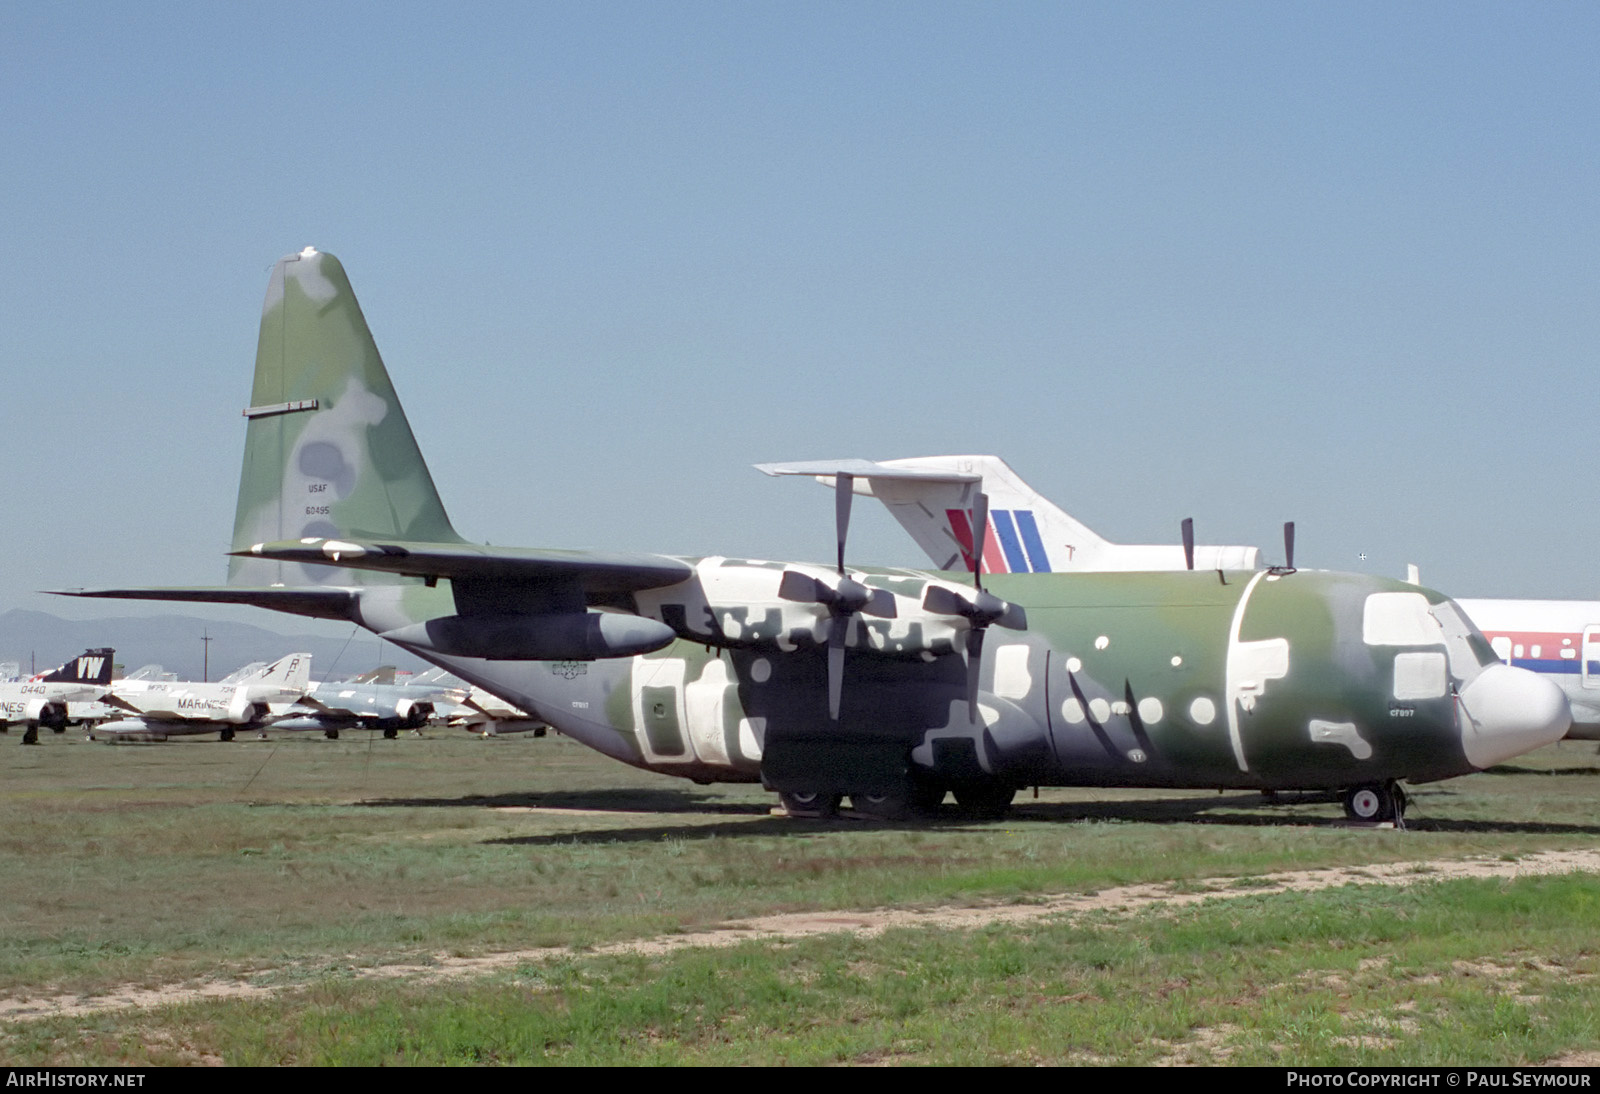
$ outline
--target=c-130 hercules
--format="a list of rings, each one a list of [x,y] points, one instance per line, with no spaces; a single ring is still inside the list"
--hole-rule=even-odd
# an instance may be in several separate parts
[[[1427,782],[1469,773],[1561,738],[1571,716],[1561,692],[1533,674],[1502,664],[1450,599],[1430,590],[1366,575],[1292,570],[979,574],[846,566],[851,477],[840,473],[835,497],[839,552],[832,565],[480,546],[459,537],[446,514],[340,262],[309,247],[274,266],[264,307],[227,585],[212,587],[81,590],[75,595],[249,604],[300,615],[352,621],[498,695],[577,740],[633,766],[703,782],[765,782],[793,813],[830,814],[847,794],[858,811],[893,817],[938,803],[948,791],[966,808],[997,813],[1026,785],[1337,790],[1353,818],[1394,819],[1405,807],[1398,781]],[[979,480],[962,494],[974,530],[988,527]]]

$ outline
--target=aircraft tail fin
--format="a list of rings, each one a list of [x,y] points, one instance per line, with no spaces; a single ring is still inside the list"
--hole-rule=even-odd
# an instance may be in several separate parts
[[[36,678],[41,682],[58,682],[109,685],[112,677],[114,652],[112,648],[85,649],[84,653],[53,670]]]
[[[768,474],[807,474],[832,487],[835,473],[854,474],[854,492],[878,498],[940,569],[972,571],[981,562],[984,573],[1047,572],[1081,568],[1079,555],[1096,555],[1108,542],[1033,490],[997,455],[966,455],[910,458],[872,463],[862,459],[757,465]],[[975,497],[980,490],[988,495],[989,532],[981,561],[973,558],[975,538],[971,523]]]
[[[312,655],[308,652],[296,652],[288,655],[247,675],[240,676],[235,682],[242,684],[270,683],[289,688],[308,688],[310,681],[310,670]]]
[[[879,498],[939,569],[971,571],[974,567],[973,498],[980,489],[989,496],[988,529],[981,564],[985,573],[1061,572],[1178,570],[1186,567],[1185,554],[1180,544],[1129,545],[1109,542],[1033,489],[1004,460],[992,454],[909,458],[889,461],[840,460],[756,465],[769,474],[804,474],[833,487],[835,474],[852,474],[854,493]],[[1258,548],[1239,546],[1198,546],[1194,565],[1201,569],[1255,569],[1260,565]]]
[[[355,684],[385,686],[393,686],[396,681],[397,667],[392,665],[385,665],[365,673],[360,674],[350,679],[347,683]]]
[[[452,543],[463,542],[451,525],[343,267],[335,257],[309,248],[281,259],[273,269],[263,309],[251,402],[246,410],[247,436],[232,544],[236,552],[257,543],[319,536]],[[343,568],[236,556],[229,561],[229,586],[351,586],[416,581],[393,574],[355,573]]]
[[[853,492],[881,500],[939,569],[971,569],[980,564],[985,574],[1028,574],[1185,568],[1184,549],[1178,544],[1114,544],[1038,492],[998,456],[921,456],[877,462],[855,459],[756,465],[769,475],[808,475],[833,489],[836,475],[854,475]],[[1261,563],[1261,552],[1253,547],[1195,547],[1195,569],[1256,569]],[[979,490],[989,495],[989,524],[982,560],[973,559],[973,500]]]

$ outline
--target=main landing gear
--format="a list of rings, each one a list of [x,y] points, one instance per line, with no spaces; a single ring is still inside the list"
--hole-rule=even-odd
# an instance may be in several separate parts
[[[1370,823],[1383,822],[1393,822],[1399,827],[1403,822],[1407,799],[1404,789],[1394,780],[1387,780],[1381,783],[1367,784],[1350,788],[1344,792],[1343,803],[1346,815],[1351,820]]]
[[[852,792],[848,795],[853,814],[886,821],[898,821],[937,816],[946,792],[953,792],[960,814],[970,818],[994,819],[1006,815],[1017,790],[1009,785],[972,782],[948,787],[920,779],[912,779],[907,785],[869,792]],[[838,814],[845,795],[838,793],[813,791],[780,791],[779,797],[784,813],[797,818],[831,818]]]
[[[828,818],[837,815],[843,798],[841,794],[814,792],[779,792],[779,800],[784,811],[789,817],[800,818]]]

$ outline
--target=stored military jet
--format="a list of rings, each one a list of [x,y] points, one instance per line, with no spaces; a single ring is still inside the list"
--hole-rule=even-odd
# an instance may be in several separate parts
[[[528,717],[526,712],[477,686],[468,684],[437,667],[418,675],[403,686],[410,688],[439,687],[458,689],[449,700],[435,703],[435,714],[443,718],[446,725],[486,737],[532,732],[537,737],[544,737],[548,728],[542,721]]]
[[[271,705],[292,703],[302,697],[309,686],[310,653],[290,654],[269,665],[249,665],[216,683],[146,679],[117,681],[101,701],[133,716],[97,725],[92,735],[98,739],[136,738],[162,741],[172,736],[217,732],[223,741],[233,740],[236,730],[258,728],[271,721]]]
[[[1398,780],[1424,782],[1469,773],[1559,738],[1570,716],[1561,692],[1536,676],[1502,664],[1446,596],[1373,576],[1293,570],[990,574],[846,566],[852,476],[836,476],[837,557],[827,565],[482,546],[459,537],[447,517],[341,264],[309,247],[275,265],[264,308],[227,586],[79,591],[79,595],[248,604],[357,623],[506,699],[572,737],[634,766],[700,781],[764,781],[792,810],[831,811],[847,794],[858,811],[895,816],[953,793],[962,806],[997,812],[1026,784],[1338,790],[1350,815],[1369,820],[1398,816],[1404,801]],[[987,552],[988,499],[974,491],[968,519],[976,559]]]
[[[380,730],[386,738],[395,738],[401,729],[419,729],[435,716],[436,704],[453,706],[465,696],[465,690],[442,686],[433,687],[395,684],[395,669],[391,666],[346,682],[324,682],[313,684],[271,727],[276,731],[317,731],[332,739],[337,739],[342,729]]]
[[[13,722],[25,723],[23,744],[37,744],[40,725],[47,726],[59,734],[72,721],[68,703],[90,703],[103,695],[112,678],[114,649],[109,648],[86,649],[83,654],[50,671],[25,680],[0,683],[0,732],[7,732]]]

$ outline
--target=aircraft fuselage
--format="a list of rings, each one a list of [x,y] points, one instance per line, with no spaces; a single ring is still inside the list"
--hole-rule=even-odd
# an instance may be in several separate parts
[[[851,571],[866,586],[894,591],[901,609],[892,620],[855,616],[846,652],[839,720],[829,717],[825,687],[828,613],[777,596],[782,564],[713,558],[694,561],[694,579],[637,595],[633,610],[671,625],[679,640],[644,656],[592,661],[493,661],[416,651],[515,703],[569,736],[637,767],[703,781],[764,781],[776,788],[856,793],[886,787],[909,774],[944,786],[977,781],[1024,785],[1335,788],[1399,778],[1420,782],[1465,774],[1537,745],[1538,727],[1502,732],[1463,716],[1459,699],[1495,658],[1445,597],[1397,582],[1353,574],[1244,572],[995,575],[989,588],[1027,613],[1025,630],[991,628],[982,656],[978,718],[968,717],[965,658],[952,621],[918,609],[929,583],[961,583],[965,575],[903,570]],[[361,623],[381,633],[456,610],[446,581],[436,586],[367,587],[360,597]]]

